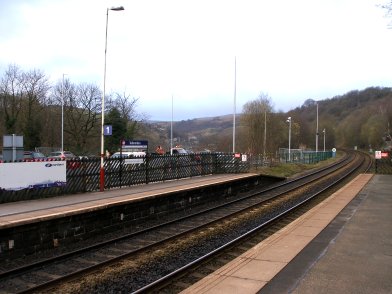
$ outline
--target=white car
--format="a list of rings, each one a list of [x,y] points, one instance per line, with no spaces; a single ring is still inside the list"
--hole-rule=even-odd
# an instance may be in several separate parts
[[[130,156],[142,157],[146,156],[146,152],[142,151],[134,151],[130,152],[126,151],[127,152],[115,152],[112,156],[111,154],[111,158],[118,158],[123,157],[121,158],[126,158]]]
[[[174,148],[172,148],[171,151],[173,155],[182,154],[189,154],[184,148],[176,147]]]
[[[54,152],[51,152],[49,156],[49,158],[55,158],[68,159],[77,157],[71,152],[69,151],[58,151]]]

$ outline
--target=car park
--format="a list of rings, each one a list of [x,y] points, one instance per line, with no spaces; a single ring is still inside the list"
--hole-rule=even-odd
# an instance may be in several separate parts
[[[73,152],[67,151],[54,151],[56,152],[51,152],[49,156],[49,159],[59,160],[59,159],[63,160],[67,160],[67,170],[75,170],[79,169],[82,165],[81,159],[77,156],[72,153]]]
[[[34,151],[24,151],[24,159],[45,159],[47,158],[43,153]]]
[[[77,157],[71,152],[69,151],[55,151],[50,153],[49,157],[52,158],[57,159],[55,158],[62,159],[68,159]]]
[[[129,151],[125,151],[123,152],[115,152],[112,156],[111,154],[111,158],[126,158],[131,156],[135,156],[139,157],[146,156],[146,152],[142,151],[135,151],[127,152]]]
[[[173,148],[171,150],[171,154],[175,155],[182,154],[188,154],[187,150],[183,149],[185,148],[178,147]]]

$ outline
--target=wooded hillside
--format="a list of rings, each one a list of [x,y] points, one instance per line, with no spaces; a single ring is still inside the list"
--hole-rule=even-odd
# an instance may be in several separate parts
[[[319,133],[318,142],[318,150],[324,150],[324,129],[325,131],[325,145],[328,150],[334,147],[341,148],[357,148],[365,150],[386,147],[390,142],[388,135],[392,119],[392,88],[371,87],[363,90],[355,90],[342,95],[319,101],[308,99],[303,105],[285,113],[277,112],[267,113],[267,140],[266,147],[268,153],[274,153],[279,147],[288,148],[288,125],[285,120],[290,116],[292,120],[292,127],[291,148],[303,148],[315,150],[316,140],[317,103],[318,105],[318,129]],[[194,119],[175,122],[173,126],[175,142],[196,151],[207,149],[219,151],[231,152],[232,146],[233,115],[217,117]],[[236,145],[239,152],[249,152],[246,136],[248,127],[241,119],[241,114],[237,114],[236,123]],[[170,122],[160,122],[161,129],[164,129],[165,136],[160,136],[161,144],[168,144],[170,136]],[[261,112],[259,116],[265,116]]]
[[[235,142],[235,151],[257,154],[266,153],[273,155],[281,148],[288,148],[290,127],[291,149],[316,149],[316,125],[318,108],[318,150],[324,150],[324,136],[327,151],[334,147],[341,148],[380,149],[391,143],[390,134],[390,127],[392,120],[392,88],[373,87],[362,90],[355,90],[340,96],[318,101],[309,99],[301,106],[286,113],[273,111],[270,99],[267,95],[261,95],[256,99],[245,104],[241,114],[236,115]],[[11,65],[0,79],[0,149],[4,135],[14,134],[24,136],[24,150],[32,150],[40,146],[59,151],[64,140],[64,150],[69,150],[78,155],[100,155],[100,150],[102,93],[96,84],[76,84],[67,79],[51,85],[47,76],[39,70],[24,71],[15,65]],[[118,150],[121,140],[149,140],[150,152],[154,151],[156,145],[162,145],[167,151],[171,145],[171,122],[149,122],[136,113],[135,106],[138,99],[130,97],[128,93],[112,93],[105,96],[105,124],[113,126],[113,134],[105,138],[105,149],[114,152]],[[196,152],[207,150],[225,152],[233,152],[233,116],[229,114],[225,116],[178,121],[173,123],[173,145],[181,145]]]
[[[355,145],[362,149],[375,148],[380,148],[384,145],[392,121],[392,88],[386,88],[372,87],[361,91],[355,90],[341,96],[337,96],[326,100],[318,101],[319,115],[319,131],[326,129],[328,141],[333,144],[331,146],[353,148]],[[316,101],[308,100],[300,107],[292,111],[293,116],[300,117],[303,124],[315,132],[316,110]]]

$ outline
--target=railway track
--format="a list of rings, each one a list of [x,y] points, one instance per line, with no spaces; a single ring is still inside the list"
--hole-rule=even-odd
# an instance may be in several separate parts
[[[78,250],[19,267],[0,272],[0,292],[7,293],[41,292],[45,291],[52,292],[54,288],[62,292],[103,292],[107,290],[133,292],[151,291],[172,283],[173,278],[196,266],[202,260],[209,258],[212,252],[221,251],[235,240],[239,240],[254,230],[281,217],[288,209],[303,203],[320,188],[326,189],[333,183],[347,176],[364,164],[364,159],[357,153],[352,153],[333,165],[323,169],[263,190],[246,193],[236,200],[220,205],[130,234]]]
[[[200,257],[196,260],[187,264],[181,268],[160,279],[149,284],[142,288],[135,291],[134,293],[149,293],[153,292],[166,293],[177,293],[187,288],[205,276],[210,274],[241,254],[250,249],[291,222],[296,219],[322,201],[336,190],[343,186],[347,178],[352,178],[361,172],[367,172],[370,168],[372,163],[370,158],[366,155],[363,161],[358,159],[357,163],[344,170],[339,176],[334,178],[330,184],[310,193],[310,194],[282,209],[280,213],[256,226],[251,227],[244,233],[224,244],[220,247]],[[282,197],[283,202],[292,200],[290,195],[285,201]],[[232,259],[228,260],[231,255]]]

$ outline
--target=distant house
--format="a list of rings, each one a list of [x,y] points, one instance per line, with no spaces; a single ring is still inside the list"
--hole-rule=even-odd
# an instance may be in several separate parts
[[[192,143],[197,144],[198,142],[198,138],[195,136],[189,136],[188,139],[189,142]]]

